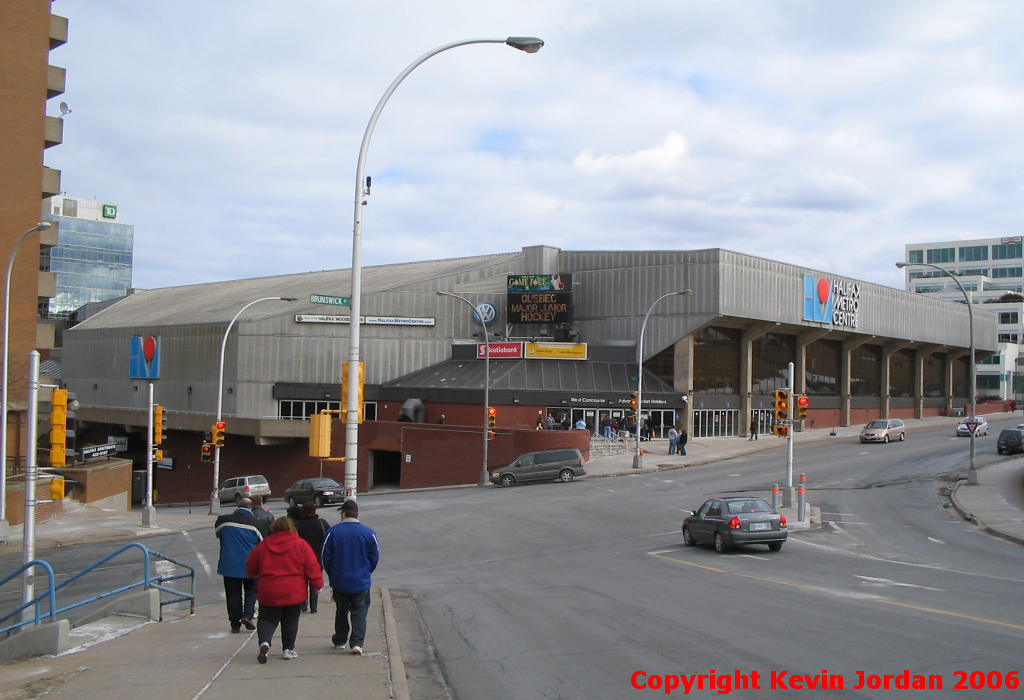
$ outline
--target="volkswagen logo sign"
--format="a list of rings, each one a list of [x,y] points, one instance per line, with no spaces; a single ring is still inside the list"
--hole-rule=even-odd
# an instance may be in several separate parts
[[[481,302],[475,307],[474,314],[474,321],[488,326],[493,324],[497,318],[497,308],[492,302]]]

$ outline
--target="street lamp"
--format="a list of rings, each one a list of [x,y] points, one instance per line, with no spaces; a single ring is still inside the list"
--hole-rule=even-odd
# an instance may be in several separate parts
[[[12,250],[7,267],[4,303],[3,344],[2,375],[2,422],[0,426],[0,543],[6,543],[8,535],[8,523],[6,517],[6,481],[9,405],[8,401],[9,349],[9,328],[11,280],[15,258],[22,243],[30,234],[47,230],[53,226],[50,222],[42,221],[22,234]]]
[[[231,329],[241,314],[250,307],[258,303],[268,301],[285,301],[292,302],[297,301],[297,297],[266,297],[249,302],[238,311],[228,325],[223,337],[220,353],[216,422],[220,423],[222,419],[223,397],[224,365],[226,346]],[[219,486],[220,460],[220,446],[215,446],[214,458],[213,481],[209,515],[220,513]]]
[[[370,140],[377,121],[385,105],[396,88],[414,69],[433,56],[457,46],[482,43],[496,43],[505,44],[528,53],[536,53],[545,44],[541,39],[533,37],[482,38],[461,40],[443,45],[428,52],[417,59],[401,72],[384,93],[372,114],[363,137],[358,157],[355,184],[353,243],[351,266],[350,308],[351,314],[348,356],[348,372],[345,461],[345,497],[355,499],[357,482],[358,438],[358,388],[361,288],[361,250],[363,197],[369,195],[369,182],[364,190],[365,163]]]
[[[957,278],[949,271],[939,266],[927,263],[918,263],[898,262],[894,264],[899,269],[922,266],[935,269],[950,277],[955,283],[964,296],[967,305],[969,317],[969,344],[970,348],[969,367],[970,396],[971,408],[970,417],[972,421],[976,416],[976,380],[975,347],[973,315],[973,305],[970,295]],[[970,461],[968,475],[968,485],[978,485],[976,463],[975,430],[970,430]]]
[[[480,484],[485,485],[489,482],[488,461],[489,427],[489,411],[490,407],[489,398],[490,372],[490,350],[489,337],[484,317],[473,303],[466,298],[456,294],[440,291],[436,291],[437,295],[455,298],[467,304],[473,309],[474,315],[480,322],[485,344],[485,380],[483,404],[483,458]]]
[[[633,461],[633,468],[638,469],[642,467],[642,454],[640,438],[640,432],[642,409],[643,354],[643,339],[647,323],[654,308],[661,300],[673,296],[692,296],[692,289],[687,289],[680,291],[672,292],[662,295],[651,304],[645,316],[641,326],[637,347],[637,362],[638,366],[636,423],[635,428],[636,450]]]

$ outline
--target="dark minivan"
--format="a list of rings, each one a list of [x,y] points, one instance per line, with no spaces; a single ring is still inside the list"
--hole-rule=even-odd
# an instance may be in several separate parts
[[[1024,430],[1017,428],[1005,428],[1000,433],[996,442],[997,454],[1012,454],[1018,452],[1024,452]]]
[[[551,480],[557,479],[564,482],[571,482],[576,476],[585,476],[584,460],[579,450],[574,448],[561,448],[528,453],[521,456],[510,464],[491,473],[490,482],[504,486],[512,486],[519,482]]]

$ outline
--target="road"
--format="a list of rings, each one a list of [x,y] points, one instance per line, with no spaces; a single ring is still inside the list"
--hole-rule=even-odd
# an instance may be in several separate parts
[[[984,534],[946,508],[944,475],[966,461],[968,441],[938,429],[914,431],[904,443],[865,446],[847,438],[802,445],[796,454],[796,471],[808,473],[811,502],[821,507],[825,526],[793,535],[780,554],[758,546],[721,556],[708,549],[681,546],[680,519],[710,495],[751,491],[763,494],[785,476],[784,451],[779,449],[718,463],[665,472],[497,489],[463,489],[363,496],[362,521],[378,530],[383,556],[374,584],[415,595],[441,669],[456,699],[617,698],[635,696],[637,687],[667,676],[717,683],[716,691],[694,690],[689,694],[705,698],[742,678],[750,685],[756,672],[759,688],[731,692],[738,697],[794,697],[792,675],[845,683],[828,697],[891,697],[894,689],[854,689],[861,671],[867,683],[907,672],[940,677],[944,688],[917,697],[953,696],[959,671],[972,698],[1010,697],[1020,692],[989,687],[1020,670],[1024,641],[1024,549]],[[153,548],[197,566],[199,602],[221,600],[221,580],[216,576],[217,544],[211,528],[148,540]],[[46,553],[64,571],[73,571],[112,547],[92,546]],[[979,438],[979,465],[993,461],[996,424],[990,437]],[[333,523],[338,514],[327,508],[321,513]]]

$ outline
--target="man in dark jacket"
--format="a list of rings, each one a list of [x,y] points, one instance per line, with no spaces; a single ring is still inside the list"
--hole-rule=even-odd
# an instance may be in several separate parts
[[[215,533],[220,542],[220,554],[217,573],[223,577],[227,609],[232,632],[238,633],[243,624],[248,630],[255,630],[256,580],[247,577],[246,568],[246,561],[250,552],[263,538],[262,531],[251,510],[252,504],[248,498],[243,498],[233,513],[219,516],[215,523]]]
[[[335,632],[331,639],[336,649],[342,649],[348,643],[353,654],[361,655],[365,636],[367,614],[370,602],[371,575],[379,562],[379,550],[375,532],[358,521],[358,507],[355,501],[349,499],[341,506],[342,522],[330,528],[325,538],[322,550],[322,565],[328,574],[333,598],[336,603]]]
[[[318,562],[322,568],[321,551],[325,536],[330,527],[328,523],[317,515],[317,508],[314,502],[306,502],[301,505],[302,516],[294,520],[299,537],[308,543],[315,554]],[[317,613],[319,589],[312,588],[314,584],[310,583],[308,601],[303,604],[302,610],[304,613],[308,609],[310,613]]]
[[[270,511],[265,508],[262,496],[255,494],[250,497],[252,504],[252,512],[260,527],[263,537],[267,537],[269,533],[269,528],[275,519],[274,515]]]

